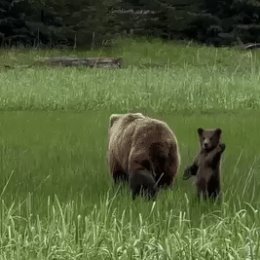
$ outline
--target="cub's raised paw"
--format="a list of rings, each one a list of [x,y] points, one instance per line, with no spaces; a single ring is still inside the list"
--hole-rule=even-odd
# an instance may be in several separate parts
[[[226,150],[226,145],[223,143],[219,145],[220,151],[223,152],[224,152],[225,148]]]

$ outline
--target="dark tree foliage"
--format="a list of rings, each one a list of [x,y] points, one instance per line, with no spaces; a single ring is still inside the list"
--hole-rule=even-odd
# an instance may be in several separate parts
[[[217,46],[234,44],[235,43],[260,42],[260,0],[254,0],[72,0],[0,0],[0,40],[1,46],[19,45],[40,47],[44,46],[51,47],[64,47],[68,46],[83,47],[107,46],[114,37],[127,34],[139,36],[158,37],[166,39],[190,39]]]
[[[23,0],[0,0],[0,38],[1,46],[20,43],[23,43],[23,45],[32,45],[32,36],[29,29],[26,25],[26,13],[29,9],[28,1]]]
[[[111,0],[107,1],[97,0],[73,0],[75,1],[67,0],[44,0],[40,3],[36,1],[31,5],[35,7],[35,16],[28,24],[28,25],[35,35],[38,31],[39,37],[39,42],[43,44],[65,46],[69,45],[78,46],[88,46],[102,43],[103,40],[110,38],[113,33],[117,30],[111,10],[116,4],[120,3],[120,0]]]
[[[228,44],[235,41],[246,42],[260,42],[260,2],[257,0],[205,0],[205,9],[206,11],[219,19],[218,26],[220,31],[216,35],[219,40],[220,44]]]

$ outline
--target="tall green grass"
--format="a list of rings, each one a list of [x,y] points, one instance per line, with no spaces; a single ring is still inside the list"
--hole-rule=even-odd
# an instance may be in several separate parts
[[[127,68],[120,70],[53,69],[34,67],[25,69],[20,67],[0,71],[0,180],[0,259],[259,259],[260,255],[260,199],[260,168],[259,109],[259,54],[235,50],[166,44],[156,41],[150,42],[120,41],[115,49],[93,53],[82,51],[64,53],[70,55],[122,55],[128,64]],[[127,186],[114,186],[108,172],[106,157],[108,119],[111,112],[119,112],[138,111],[166,121],[176,133],[179,142],[182,161],[181,167],[174,189],[160,192],[156,202],[149,202],[139,198],[133,202]],[[181,179],[184,167],[191,162],[198,149],[198,143],[196,131],[197,127],[221,127],[227,148],[224,154],[222,169],[223,198],[221,203],[197,202],[194,184]],[[9,50],[1,53],[2,64],[31,64],[36,56],[60,55],[60,51],[27,51]]]
[[[205,115],[194,116],[181,114],[157,115],[157,117],[167,121],[178,137],[182,158],[182,166],[174,190],[161,191],[155,203],[142,200],[132,201],[128,187],[114,186],[108,172],[106,162],[107,126],[109,113],[101,112],[67,113],[49,112],[6,112],[0,114],[1,158],[1,225],[0,254],[3,259],[89,259],[199,259],[257,259],[259,255],[259,187],[259,165],[260,161],[258,132],[259,124],[255,119],[260,113]],[[210,127],[218,126],[223,129],[225,142],[227,146],[223,162],[223,202],[219,204],[199,203],[195,198],[195,188],[192,184],[181,179],[183,169],[193,158],[198,148],[196,130],[197,126]]]

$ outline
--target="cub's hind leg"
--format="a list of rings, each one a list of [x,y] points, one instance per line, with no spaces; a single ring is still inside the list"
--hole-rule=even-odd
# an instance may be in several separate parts
[[[198,199],[202,199],[201,198],[205,200],[207,199],[208,195],[207,186],[207,182],[205,178],[198,178],[197,182],[196,183],[197,189],[197,193]]]

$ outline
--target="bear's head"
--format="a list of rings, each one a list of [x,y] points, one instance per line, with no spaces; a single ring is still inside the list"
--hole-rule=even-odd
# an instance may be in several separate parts
[[[145,118],[143,117],[145,116],[141,113],[130,113],[126,114],[113,114],[110,116],[109,123],[109,128],[111,128],[114,124],[116,122],[120,119],[123,119],[124,120],[124,124],[129,123],[137,119]]]
[[[198,133],[200,141],[201,149],[205,151],[210,151],[217,147],[219,144],[220,143],[222,130],[220,128],[212,129],[206,129],[200,128],[196,131],[198,131]]]
[[[123,116],[121,115],[123,114],[112,114],[109,119],[109,127],[111,128],[116,121]]]

